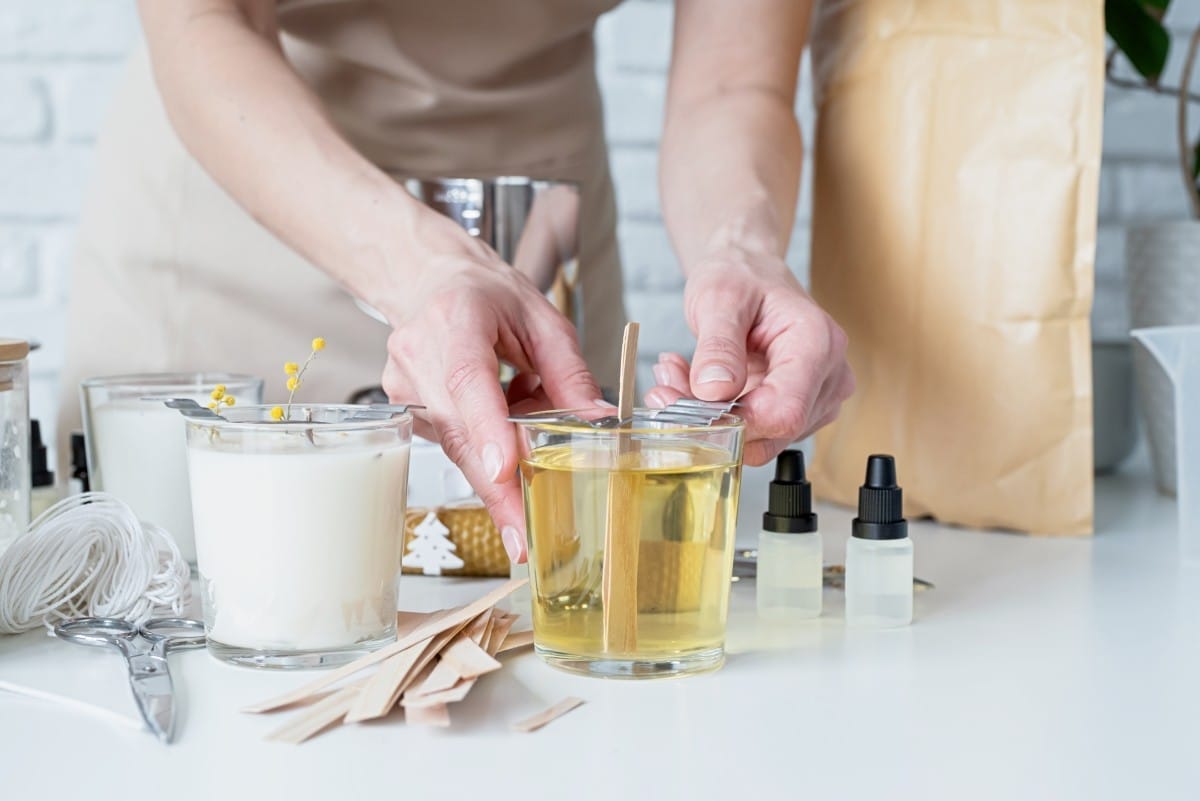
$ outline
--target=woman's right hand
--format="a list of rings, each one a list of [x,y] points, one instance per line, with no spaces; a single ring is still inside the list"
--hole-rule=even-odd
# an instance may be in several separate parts
[[[583,360],[573,326],[558,312],[528,278],[502,261],[492,249],[472,238],[448,220],[429,212],[423,218],[417,242],[405,258],[415,261],[414,269],[403,271],[404,287],[394,286],[385,297],[369,299],[386,315],[393,327],[382,385],[394,402],[417,402],[428,408],[418,416],[417,434],[439,441],[447,454],[463,471],[501,531],[506,549],[513,561],[525,562],[525,525],[517,468],[519,456],[514,427],[507,419],[512,401],[527,410],[531,397],[558,408],[590,407],[602,402],[600,388]],[[499,381],[500,359],[521,371],[506,398]]]
[[[184,145],[233,198],[274,234],[353,293],[384,313],[393,328],[383,383],[393,400],[421,402],[430,409],[418,432],[437,438],[466,474],[504,533],[507,547],[520,560],[524,553],[524,521],[518,482],[515,431],[505,418],[509,407],[499,385],[499,358],[525,372],[509,393],[524,409],[538,403],[574,407],[591,405],[601,395],[580,354],[574,330],[529,281],[451,221],[422,205],[347,142],[313,91],[285,59],[279,37],[276,0],[139,0],[142,22],[166,110]]]

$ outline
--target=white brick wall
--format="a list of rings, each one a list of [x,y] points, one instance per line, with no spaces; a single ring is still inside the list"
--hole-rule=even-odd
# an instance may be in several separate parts
[[[58,390],[56,376],[62,359],[67,268],[75,220],[100,119],[124,57],[137,41],[138,28],[132,0],[5,0],[0,6],[0,333],[32,338],[43,345],[31,358],[33,412],[46,423],[44,430],[53,442],[53,419]]]
[[[1129,328],[1125,297],[1124,252],[1125,229],[1129,224],[1147,221],[1183,218],[1190,214],[1178,164],[1178,151],[1175,143],[1176,113],[1175,99],[1109,86],[1106,93],[1104,135],[1096,267],[1096,302],[1092,314],[1094,339],[1103,340],[1125,339]],[[1171,54],[1162,81],[1167,85],[1178,85],[1191,29],[1200,22],[1200,0],[1172,0],[1167,22],[1172,34]],[[1192,136],[1200,126],[1200,108],[1191,108]],[[1120,73],[1133,77],[1132,69],[1124,68]]]
[[[132,0],[5,0],[0,6],[0,333],[32,337],[44,345],[32,360],[34,414],[50,423],[57,395],[56,376],[62,355],[65,274],[73,225],[86,177],[92,145],[123,58],[139,37]],[[661,349],[691,350],[691,339],[681,315],[681,284],[657,208],[655,151],[661,120],[672,8],[667,0],[631,0],[601,20],[598,30],[601,82],[608,114],[607,127],[619,196],[621,248],[626,263],[629,312],[646,324],[642,351],[648,361]],[[1124,227],[1129,221],[1183,216],[1188,210],[1174,167],[1174,110],[1171,101],[1137,92],[1110,90],[1107,97],[1098,254],[1097,336],[1110,339],[1124,335],[1125,321],[1122,272]],[[1188,24],[1200,20],[1200,0],[1174,0],[1170,21],[1174,26],[1175,46],[1167,78],[1174,83],[1180,70]],[[788,260],[799,275],[806,278],[811,201],[806,179]],[[797,104],[808,140],[812,132],[811,87],[807,66]]]

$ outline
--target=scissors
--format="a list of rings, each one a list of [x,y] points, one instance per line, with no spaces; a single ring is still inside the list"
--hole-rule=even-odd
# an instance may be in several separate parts
[[[166,656],[171,651],[204,647],[206,640],[203,623],[197,620],[178,618],[151,619],[139,627],[122,619],[98,617],[85,617],[64,622],[55,626],[54,635],[66,641],[88,646],[112,648],[121,653],[126,661],[132,691],[146,725],[164,743],[171,743],[174,737],[174,693]]]

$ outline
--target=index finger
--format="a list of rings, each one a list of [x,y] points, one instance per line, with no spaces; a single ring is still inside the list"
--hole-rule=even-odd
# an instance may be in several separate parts
[[[444,350],[443,379],[446,393],[468,433],[469,448],[482,469],[483,478],[492,483],[496,483],[516,469],[515,429],[508,421],[509,407],[499,381],[499,363],[495,352],[479,337],[465,337]]]

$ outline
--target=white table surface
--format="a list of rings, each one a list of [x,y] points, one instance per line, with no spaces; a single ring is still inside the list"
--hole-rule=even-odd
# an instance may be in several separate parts
[[[484,678],[466,701],[451,707],[452,726],[445,730],[411,727],[397,721],[342,727],[298,747],[262,741],[282,718],[242,714],[238,708],[309,680],[313,674],[279,674],[225,666],[198,650],[171,656],[181,714],[179,742],[166,748],[137,727],[49,702],[0,692],[0,799],[219,798],[226,796],[290,798],[819,799],[1200,799],[1200,566],[1182,565],[1176,555],[1174,503],[1154,494],[1144,466],[1097,483],[1097,537],[1051,540],[913,524],[917,572],[937,588],[917,595],[915,625],[891,631],[846,630],[840,592],[826,590],[824,618],[792,629],[770,628],[755,619],[753,582],[734,585],[726,666],[716,673],[679,680],[620,682],[573,677],[544,666],[531,652],[508,658],[505,670]],[[135,716],[118,655],[68,646],[36,633],[0,639],[0,681],[29,678]],[[490,582],[404,577],[401,607],[431,610],[476,597]],[[740,541],[752,544],[765,501],[765,471],[749,471],[742,496]],[[508,725],[570,694],[588,704],[534,734],[509,733]],[[841,563],[850,512],[821,506],[827,561]]]

